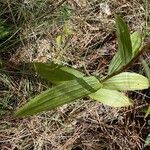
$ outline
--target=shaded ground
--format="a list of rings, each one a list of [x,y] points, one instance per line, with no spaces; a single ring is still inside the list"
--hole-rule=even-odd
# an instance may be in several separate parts
[[[1,114],[0,125],[0,149],[4,150],[11,149],[17,150],[24,149],[30,150],[34,149],[41,150],[103,150],[107,149],[114,150],[118,149],[123,150],[130,150],[134,149],[141,150],[144,148],[144,140],[149,132],[148,118],[144,121],[144,114],[140,111],[147,106],[150,99],[150,95],[148,91],[131,93],[127,93],[135,102],[134,106],[130,108],[115,109],[87,99],[79,100],[74,103],[61,107],[56,110],[27,118],[20,119],[13,117],[13,113],[16,108],[27,101],[29,97],[34,95],[47,88],[48,84],[33,73],[25,63],[29,62],[38,61],[44,62],[51,61],[62,64],[68,65],[83,71],[87,74],[93,74],[103,77],[107,72],[108,63],[114,55],[116,47],[115,27],[114,16],[116,14],[122,15],[129,25],[131,32],[138,30],[143,33],[146,42],[148,41],[150,33],[148,20],[149,6],[148,1],[133,0],[131,1],[124,0],[120,1],[105,1],[95,0],[91,1],[85,0],[80,1],[76,0],[52,1],[19,1],[15,0],[14,2],[6,2],[0,1],[0,5],[4,8],[0,16],[8,22],[12,22],[16,31],[18,31],[15,35],[19,42],[12,48],[0,44],[2,50],[6,48],[10,50],[1,52],[0,56],[4,64],[1,70],[0,80],[1,84],[0,91]],[[138,61],[130,70],[142,73],[142,67]],[[66,37],[60,42],[56,41],[60,35]],[[144,53],[143,56],[146,60],[149,60],[149,53]],[[6,16],[9,14],[10,18]]]

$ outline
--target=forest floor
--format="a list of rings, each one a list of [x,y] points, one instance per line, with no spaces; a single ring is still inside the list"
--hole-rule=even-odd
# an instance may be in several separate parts
[[[126,108],[113,108],[89,99],[82,99],[70,104],[65,105],[49,112],[44,112],[34,116],[23,118],[17,118],[13,115],[15,110],[33,96],[48,88],[49,84],[38,76],[33,72],[28,70],[28,66],[32,62],[53,62],[72,67],[77,69],[89,75],[96,75],[102,77],[107,74],[108,65],[115,53],[117,47],[115,31],[115,14],[122,16],[128,25],[131,32],[138,31],[143,35],[143,44],[150,39],[150,4],[149,0],[111,0],[57,0],[15,0],[11,1],[0,0],[0,93],[0,149],[4,150],[93,150],[137,150],[148,149],[150,142],[146,146],[145,142],[150,130],[150,121],[148,116],[145,120],[143,110],[147,107],[150,99],[150,94],[148,90],[132,92],[127,93],[134,102],[133,106]],[[139,60],[128,70],[143,74],[143,68]],[[141,56],[149,63],[150,53],[146,52]],[[63,34],[64,38],[61,42],[57,39]],[[1,30],[3,25],[3,31]]]

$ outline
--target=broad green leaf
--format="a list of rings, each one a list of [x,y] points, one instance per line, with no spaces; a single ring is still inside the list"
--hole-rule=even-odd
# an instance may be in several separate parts
[[[114,72],[118,71],[123,65],[121,58],[118,52],[117,52],[111,61],[109,65],[108,71],[108,75],[112,74]]]
[[[132,104],[130,99],[127,97],[122,93],[115,90],[111,90],[102,88],[100,89],[96,92],[89,95],[92,99],[96,100],[106,105],[113,107],[123,107],[128,106]]]
[[[146,119],[150,114],[150,106],[149,106],[146,112],[145,117]]]
[[[147,78],[141,75],[136,73],[124,72],[122,73],[121,73],[112,77],[104,82],[103,84],[104,88],[115,90],[125,91],[128,90],[134,91],[135,90],[140,90],[147,89],[149,86],[149,82]]]
[[[150,69],[148,65],[145,60],[142,60],[142,62],[144,69],[145,74],[147,77],[149,81],[150,84]]]
[[[64,81],[73,80],[73,79],[83,77],[84,75],[83,73],[71,68],[56,64],[52,63],[36,63],[38,62],[34,63],[35,68],[38,74],[42,76],[44,78],[51,82],[56,83]]]
[[[135,32],[131,34],[130,38],[131,38],[132,52],[132,59],[140,50],[140,48],[142,44],[142,37],[140,33],[139,32]]]
[[[90,77],[85,77],[77,79],[71,81],[67,81],[54,87],[49,89],[32,99],[22,107],[15,112],[16,116],[22,116],[33,115],[40,112],[45,111],[47,111],[71,102],[75,101],[75,100],[83,97],[95,92],[102,87],[101,83],[99,81],[96,77],[92,76]]]
[[[130,35],[132,47],[132,58],[134,58],[136,54],[140,51],[140,49],[142,42],[142,36],[137,32],[135,32]],[[120,57],[119,52],[117,52],[111,61],[109,66],[108,73],[108,74],[112,74],[112,73],[117,71],[122,67],[123,67],[124,64],[122,63],[121,56]]]
[[[117,16],[116,19],[116,30],[118,45],[119,54],[121,57],[122,63],[125,64],[126,64],[131,60],[132,56],[132,47],[130,38],[130,34],[127,26],[123,19],[119,16]]]

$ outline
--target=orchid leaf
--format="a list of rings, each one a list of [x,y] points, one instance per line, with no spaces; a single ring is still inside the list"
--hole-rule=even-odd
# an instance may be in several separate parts
[[[34,62],[35,69],[38,74],[42,77],[46,79],[51,82],[55,83],[59,83],[65,81],[73,80],[74,79],[83,77],[84,75],[83,73],[77,70],[64,66],[52,63],[42,63],[36,62],[35,64]]]
[[[121,58],[122,62],[124,65],[126,64],[131,60],[132,56],[132,47],[130,37],[130,33],[128,29],[128,27],[126,23],[124,21],[120,16],[116,16],[116,30],[118,45],[118,50],[120,51],[118,51]]]
[[[136,55],[140,50],[140,49],[142,42],[142,37],[140,33],[139,32],[135,32],[130,35],[132,47],[132,57],[133,59]],[[112,73],[117,71],[125,65],[122,63],[121,55],[120,57],[119,52],[117,52],[111,61],[109,66],[108,73],[108,74],[112,74]]]
[[[136,73],[124,72],[122,73],[121,73],[112,77],[104,82],[103,84],[104,88],[109,89],[116,90],[125,91],[129,91],[140,90],[147,89],[149,86],[149,82],[147,78],[142,75]]]
[[[33,115],[43,111],[47,111],[63,105],[74,101],[90,94],[94,92],[95,92],[102,87],[102,85],[96,77],[92,76],[90,77],[85,77],[77,79],[71,81],[67,81],[63,83],[53,87],[43,92],[34,98],[32,99],[27,103],[16,111],[15,115],[20,117],[24,116]]]
[[[97,92],[90,94],[90,97],[95,100],[109,106],[114,107],[124,107],[128,106],[132,104],[131,100],[122,93],[115,90],[111,90],[102,88],[97,91]]]

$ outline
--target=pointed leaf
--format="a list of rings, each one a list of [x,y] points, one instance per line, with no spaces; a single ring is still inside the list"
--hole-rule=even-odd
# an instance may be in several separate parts
[[[122,59],[123,64],[126,64],[131,60],[132,56],[132,47],[130,38],[130,34],[127,26],[123,19],[119,16],[117,16],[116,19],[116,28],[117,28],[116,32],[117,36],[118,44],[119,55],[121,56],[121,61]]]
[[[134,58],[136,54],[140,51],[140,49],[142,42],[142,36],[137,32],[135,32],[130,35],[132,47],[132,58]],[[124,64],[122,62],[121,57],[118,52],[117,52],[111,61],[109,66],[108,73],[109,75],[113,73],[114,72],[118,71],[120,68],[124,66]]]
[[[127,72],[122,72],[124,73],[121,73],[112,77],[104,82],[104,84],[103,82],[104,88],[115,90],[125,91],[128,90],[134,91],[135,90],[140,90],[147,89],[149,86],[149,82],[147,78],[139,74]]]
[[[95,92],[102,87],[102,86],[97,78],[93,76],[89,77],[85,77],[81,79],[71,80],[73,81],[67,81],[52,88],[47,90],[39,95],[32,99],[22,107],[15,112],[16,116],[22,116],[33,115],[39,112],[46,111],[47,111],[71,102]]]
[[[132,59],[140,50],[140,48],[142,44],[142,37],[140,33],[139,32],[135,32],[131,34],[130,39],[131,37],[132,51]]]
[[[123,93],[113,90],[105,89],[102,88],[100,89],[96,92],[91,94],[90,95],[91,98],[100,102],[106,105],[113,107],[124,107],[128,106],[132,104],[129,98],[124,95]]]
[[[71,68],[67,67],[52,63],[40,63],[36,62],[38,63],[34,63],[35,68],[38,74],[42,76],[41,77],[45,78],[46,79],[51,82],[56,83],[64,81],[72,80],[78,78],[79,76],[79,78],[84,76],[84,74],[83,73]]]
[[[108,75],[109,75],[119,70],[124,64],[122,62],[121,57],[118,52],[117,52],[111,61],[109,65],[108,71]]]

